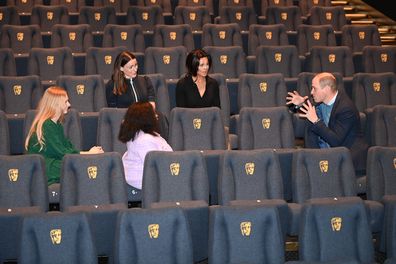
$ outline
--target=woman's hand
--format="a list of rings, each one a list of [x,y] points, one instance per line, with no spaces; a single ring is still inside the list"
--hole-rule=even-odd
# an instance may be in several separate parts
[[[101,146],[93,146],[88,152],[91,154],[95,154],[104,153],[104,152]]]
[[[104,153],[104,151],[101,146],[94,146],[88,151],[81,151],[80,154],[99,154]]]

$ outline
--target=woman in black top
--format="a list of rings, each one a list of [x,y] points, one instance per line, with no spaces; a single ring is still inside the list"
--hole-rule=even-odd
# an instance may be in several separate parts
[[[138,63],[134,54],[125,50],[119,54],[116,59],[114,65],[114,69],[112,79],[107,82],[106,87],[106,98],[108,107],[127,108],[132,104],[136,102],[150,102],[155,111],[155,90],[150,79],[146,76],[138,76]],[[168,120],[162,113],[156,112],[159,121],[160,129],[160,133],[163,138],[168,139]]]
[[[155,91],[149,78],[145,76],[138,76],[138,65],[137,60],[134,54],[125,50],[119,54],[116,59],[114,65],[114,69],[112,79],[107,82],[106,87],[106,98],[108,107],[127,108],[134,102],[150,102],[155,110]]]
[[[187,72],[185,76],[178,81],[176,88],[176,106],[179,107],[193,108],[210,107],[215,106],[220,108],[219,86],[216,80],[208,76],[208,73],[211,66],[211,56],[201,49],[196,49],[189,53],[186,59],[186,64]]]

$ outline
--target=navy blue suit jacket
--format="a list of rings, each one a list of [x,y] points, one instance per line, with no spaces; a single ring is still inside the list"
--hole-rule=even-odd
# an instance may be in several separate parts
[[[319,148],[318,141],[319,136],[327,142],[332,147],[344,146],[350,149],[355,168],[355,170],[364,171],[366,167],[366,158],[368,146],[364,138],[361,128],[359,112],[354,104],[345,92],[339,91],[334,104],[330,117],[328,126],[327,127],[323,121],[320,121],[315,124],[308,125],[305,136],[305,147],[310,148]]]

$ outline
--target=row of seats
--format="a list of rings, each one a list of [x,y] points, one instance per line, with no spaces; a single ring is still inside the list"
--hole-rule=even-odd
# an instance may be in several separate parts
[[[272,125],[266,134],[270,134],[278,128],[286,126],[291,129],[283,129],[278,133],[273,133],[271,137],[278,137],[271,141],[263,135],[259,138],[266,139],[261,142],[257,138],[254,143],[247,137],[250,147],[264,146],[269,147],[290,147],[294,146],[293,138],[304,138],[305,121],[296,115],[291,116],[284,106],[287,90],[284,78],[281,74],[243,74],[239,80],[236,94],[229,93],[224,75],[219,74],[210,75],[217,79],[220,85],[220,98],[221,106],[219,122],[224,126],[229,128],[229,134],[238,134],[238,114],[242,109],[251,107],[260,108],[255,115],[273,112]],[[368,142],[373,145],[392,145],[393,140],[392,109],[396,102],[395,73],[382,73],[372,74],[360,73],[354,75],[353,81],[352,98],[360,112],[362,129],[365,133]],[[124,113],[125,109],[106,109],[106,104],[103,78],[98,75],[89,75],[85,76],[60,76],[56,83],[67,90],[72,106],[75,110],[71,111],[70,116],[74,115],[80,129],[75,131],[82,131],[76,142],[79,148],[87,149],[102,142],[96,142],[98,122],[98,117],[114,111],[118,112],[116,121],[112,121],[116,134]],[[24,77],[0,77],[0,110],[4,111],[7,116],[10,131],[11,153],[23,153],[24,124],[25,114],[29,109],[35,109],[43,93],[38,76],[26,76]],[[164,114],[167,119],[171,121],[171,109],[175,109],[175,86],[166,83],[162,74],[151,74],[147,75],[152,81],[156,94],[156,102],[157,110]],[[310,94],[311,81],[315,73],[301,73],[298,78],[296,90],[303,96]],[[245,123],[246,117],[257,111],[252,109],[243,111],[240,129],[248,131],[248,127],[257,127],[257,124]],[[337,78],[337,84],[340,90],[345,90],[342,78],[339,74],[335,74]],[[241,138],[240,146],[247,146]],[[377,107],[373,113],[373,106],[382,105]],[[207,148],[213,148],[215,145],[208,145]],[[195,111],[183,109],[182,112]],[[234,106],[237,110],[232,113]],[[237,148],[238,144],[232,147]],[[378,129],[384,127],[388,129]],[[279,135],[284,135],[284,139]],[[184,145],[181,149],[186,149]]]
[[[312,6],[331,6],[331,2],[327,0],[320,0],[316,1],[312,0],[308,0],[290,1],[291,0],[273,1],[263,0],[255,1],[249,0],[245,1],[223,0],[206,1],[202,0],[160,0],[144,1],[138,0],[104,1],[80,0],[46,0],[42,1],[40,0],[20,2],[11,0],[7,2],[7,5],[12,5],[16,7],[18,12],[28,12],[36,5],[61,5],[66,6],[69,12],[78,12],[81,7],[86,6],[114,6],[117,12],[125,12],[129,6],[147,6],[158,5],[166,12],[173,12],[177,6],[204,6],[208,8],[211,15],[218,14],[218,10],[226,6],[244,6],[255,7],[259,14],[264,15],[265,11],[268,6],[290,6],[294,4],[299,6],[305,15]]]
[[[99,47],[126,46],[133,52],[143,52],[146,47],[152,46],[163,47],[186,46],[187,50],[207,46],[240,46],[249,48],[244,52],[248,55],[254,55],[256,48],[261,45],[296,45],[299,50],[299,54],[304,56],[312,46],[334,46],[338,45],[349,46],[353,52],[361,52],[364,46],[381,46],[381,41],[377,25],[343,25],[338,39],[333,27],[329,25],[310,25],[302,24],[296,27],[296,32],[292,35],[283,24],[262,25],[256,24],[250,25],[247,32],[243,32],[237,23],[216,24],[206,23],[203,27],[201,32],[195,32],[190,24],[170,25],[154,25],[150,34],[146,32],[142,26],[138,24],[122,25],[106,24],[100,34],[93,30],[92,25],[85,23],[77,25],[71,25],[55,24],[50,27],[47,34],[41,34],[39,25],[3,25],[1,29],[0,48],[11,48],[14,53],[28,53],[30,48],[53,47],[69,46],[74,53],[86,52],[89,47],[95,46]]]
[[[353,54],[350,48],[346,46],[315,46],[310,49],[310,54],[304,59],[299,56],[297,48],[291,45],[285,46],[259,46],[253,58],[245,55],[242,48],[237,46],[230,47],[209,46],[203,47],[212,57],[211,73],[223,73],[227,79],[237,79],[242,73],[282,73],[285,78],[296,78],[300,72],[319,72],[323,71],[340,73],[343,77],[350,78],[356,72],[396,72],[395,68],[396,46],[364,46],[361,58],[360,71],[355,69],[354,64]],[[29,54],[15,56],[11,49],[0,49],[0,57],[2,64],[0,71],[2,76],[7,75],[14,76],[19,70],[18,75],[39,75],[42,81],[55,80],[58,75],[75,75],[101,74],[105,80],[110,79],[115,58],[122,51],[128,50],[123,45],[118,47],[100,48],[94,47],[88,48],[87,54],[73,54],[69,47],[53,48],[32,48]],[[180,46],[174,47],[147,47],[144,53],[136,54],[139,64],[140,74],[162,73],[166,79],[179,79],[185,72],[185,59],[187,55],[187,48]]]
[[[244,206],[259,208],[273,207],[277,213],[276,219],[261,222],[267,223],[275,221],[278,231],[272,235],[271,243],[278,241],[274,247],[283,252],[283,242],[287,235],[299,236],[300,243],[305,244],[304,238],[309,232],[305,224],[315,227],[327,219],[326,224],[330,228],[334,217],[341,221],[345,231],[339,233],[345,241],[339,241],[345,249],[355,245],[351,238],[361,235],[371,237],[371,233],[382,232],[380,250],[386,250],[391,258],[391,244],[387,244],[395,238],[383,223],[394,224],[395,220],[390,212],[383,214],[384,204],[387,211],[395,202],[394,197],[396,193],[393,174],[396,149],[388,147],[374,147],[369,150],[368,185],[367,200],[361,200],[357,196],[357,184],[349,151],[343,147],[328,149],[306,149],[296,150],[292,157],[292,201],[287,203],[283,195],[283,180],[280,174],[281,168],[277,151],[266,149],[251,151],[225,151],[218,158],[218,204],[222,206],[237,206],[232,211],[250,212]],[[142,201],[142,208],[157,208],[180,207],[185,212],[191,233],[194,262],[210,257],[224,258],[222,251],[208,251],[208,243],[213,237],[213,230],[209,223],[228,221],[222,217],[223,211],[217,216],[209,215],[209,205],[211,179],[207,176],[204,154],[198,151],[184,151],[166,152],[154,151],[147,154],[144,166]],[[112,152],[103,154],[91,155],[70,154],[64,157],[60,185],[60,211],[65,212],[84,212],[88,214],[99,255],[105,255],[112,259],[115,234],[120,222],[116,221],[119,210],[126,209],[127,198],[126,187],[120,154]],[[21,217],[25,214],[30,214],[40,211],[45,213],[48,209],[48,196],[43,158],[39,155],[21,155],[19,156],[0,156],[1,184],[0,208],[5,216],[1,239],[12,237],[11,241],[0,243],[11,250],[0,251],[6,258],[16,258],[18,237]],[[308,206],[314,204],[328,204],[330,211],[310,220],[306,216]],[[333,255],[319,254],[311,249],[306,252],[303,245],[300,249],[302,259],[307,261],[310,255],[317,262]],[[372,242],[366,253],[349,252],[351,258],[359,258],[367,254],[363,259],[372,258]],[[219,239],[215,239],[221,248],[229,243],[224,231],[218,231]],[[321,250],[329,249],[338,257],[345,252],[332,251],[336,246],[324,246]],[[354,219],[364,226],[358,233],[349,233],[356,228]],[[261,225],[256,222],[250,231],[257,236]],[[239,256],[248,258],[261,256],[259,253]],[[357,240],[364,243],[371,240],[366,238]],[[262,215],[257,216],[256,221],[263,221]],[[238,221],[238,232],[243,230]],[[353,204],[359,204],[357,212]]]
[[[328,199],[315,199],[305,204],[302,217],[304,230],[299,237],[300,250],[299,255],[300,261],[290,261],[286,263],[312,263],[316,261],[332,261],[337,264],[352,260],[367,263],[374,263],[374,249],[365,210],[361,200],[352,198],[341,198],[335,201]],[[208,257],[209,263],[285,263],[285,247],[281,231],[277,209],[272,206],[253,207],[249,206],[222,206],[210,208],[209,221]],[[130,263],[133,259],[135,263],[159,263],[163,264],[184,263],[193,263],[193,248],[188,219],[181,208],[163,208],[161,209],[145,209],[123,210],[118,213],[114,244],[114,259],[116,263]],[[18,263],[31,263],[39,259],[44,263],[52,263],[62,261],[66,263],[98,263],[98,258],[95,237],[91,232],[89,215],[82,213],[53,213],[24,216],[21,222],[19,241],[23,241],[18,256]],[[396,253],[394,249],[388,252],[387,264],[395,263]],[[0,215],[0,222],[6,222],[9,216]],[[395,223],[389,223],[389,229],[395,229]],[[395,244],[395,235],[389,239]],[[388,212],[395,213],[395,206]]]
[[[345,12],[342,6],[331,6],[330,1],[307,1],[301,0],[298,5],[293,5],[292,0],[280,1],[263,1],[260,8],[256,9],[251,1],[248,5],[242,1],[225,3],[215,15],[211,8],[206,2],[201,0],[200,3],[195,3],[189,6],[189,3],[181,3],[172,10],[164,6],[157,2],[147,2],[146,5],[126,5],[121,11],[119,7],[114,7],[114,4],[119,4],[119,1],[102,5],[89,6],[85,5],[79,7],[78,10],[72,11],[68,9],[68,5],[31,5],[29,10],[22,11],[16,6],[10,6],[9,9],[5,9],[10,15],[10,22],[25,24],[48,24],[60,23],[75,24],[89,22],[102,25],[106,23],[130,24],[132,22],[146,24],[160,23],[173,24],[187,23],[189,20],[193,24],[201,28],[204,23],[210,22],[229,23],[229,21],[234,21],[239,22],[246,31],[246,24],[263,23],[273,24],[280,20],[286,21],[290,25],[306,22],[311,23],[321,23],[323,19],[339,25],[348,23]],[[312,10],[316,8],[326,9],[326,12],[332,12],[335,18],[323,17],[322,11]],[[280,12],[284,13],[288,13],[287,16],[280,17]],[[52,16],[47,18],[47,12],[51,12]]]

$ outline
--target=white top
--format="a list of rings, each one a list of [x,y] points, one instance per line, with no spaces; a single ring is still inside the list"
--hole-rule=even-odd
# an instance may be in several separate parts
[[[165,139],[160,136],[154,136],[141,131],[136,134],[135,139],[127,142],[127,150],[124,154],[122,158],[125,173],[125,177],[128,184],[138,189],[142,189],[142,183],[143,173],[144,161],[146,154],[150,151],[172,151],[172,149]]]

